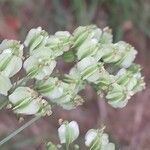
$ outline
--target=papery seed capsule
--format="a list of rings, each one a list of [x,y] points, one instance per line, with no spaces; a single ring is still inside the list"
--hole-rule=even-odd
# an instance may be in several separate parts
[[[39,80],[41,80],[47,76],[49,76],[53,71],[56,65],[56,61],[51,58],[51,51],[50,51],[47,49],[43,49],[43,52],[39,50],[38,52],[28,58],[24,63],[24,69],[26,70],[27,74],[30,78],[35,78]]]
[[[15,113],[30,115],[41,113],[43,114],[41,115],[45,115],[46,112],[51,110],[50,106],[48,105],[44,106],[42,103],[42,99],[39,98],[37,93],[33,90],[27,87],[19,87],[10,95],[9,96],[9,100],[13,105],[13,109]]]
[[[114,45],[118,47],[117,48],[122,52],[120,53],[123,53],[121,60],[116,64],[120,66],[122,67],[127,68],[130,66],[131,66],[131,65],[135,58],[137,54],[137,51],[133,48],[135,47],[133,47],[127,43],[122,41],[119,42]]]
[[[113,37],[111,29],[109,27],[105,27],[103,30],[101,37],[99,41],[99,43],[104,44],[108,44],[112,43],[113,39]]]
[[[98,44],[98,40],[94,39],[90,39],[92,40],[86,40],[77,50],[77,56],[79,60],[85,58],[85,57],[95,55],[98,49],[98,45],[96,44]]]
[[[66,122],[63,123],[58,129],[58,133],[60,141],[63,145],[63,143],[69,144],[76,140],[78,138],[79,134],[79,127],[76,121],[71,121],[70,123]]]
[[[83,59],[77,63],[77,68],[80,73],[83,80],[86,80],[90,82],[94,82],[99,79],[100,75],[97,61],[92,57],[88,56],[90,57],[87,57]]]
[[[92,39],[95,39],[99,41],[102,31],[100,29],[93,25],[90,26],[81,26],[76,29],[73,33],[73,41],[74,43],[72,47],[74,48],[77,47],[81,46],[87,39],[88,41]]]
[[[0,75],[0,94],[7,96],[9,90],[11,89],[12,85],[10,79],[2,74],[1,72]]]
[[[1,72],[6,76],[11,77],[15,75],[15,74],[19,72],[19,71],[22,67],[23,51],[23,45],[21,45],[18,41],[12,40],[4,40],[0,45],[0,72]]]
[[[112,148],[109,150],[115,150],[115,145],[113,143],[109,143],[108,135],[105,133],[103,133],[103,130],[90,129],[86,134],[85,137],[85,145],[91,150],[107,150],[107,148]]]
[[[36,49],[44,46],[48,37],[48,35],[46,31],[45,31],[41,29],[43,28],[39,27],[35,29],[31,29],[27,35],[27,36],[24,43],[27,48],[28,46],[30,50],[30,54],[32,55],[34,50]]]

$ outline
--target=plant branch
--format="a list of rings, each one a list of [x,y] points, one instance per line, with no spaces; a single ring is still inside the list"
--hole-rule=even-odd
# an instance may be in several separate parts
[[[12,138],[22,131],[26,128],[33,124],[34,122],[41,118],[41,116],[39,115],[33,118],[29,121],[16,130],[6,137],[0,141],[0,146],[1,146],[7,142]]]

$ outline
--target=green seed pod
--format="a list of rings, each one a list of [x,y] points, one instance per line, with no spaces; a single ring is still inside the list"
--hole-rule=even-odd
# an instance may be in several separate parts
[[[74,44],[72,46],[73,48],[81,46],[84,42],[84,41],[92,39],[95,39],[99,41],[100,37],[102,33],[101,29],[100,29],[93,25],[89,25],[91,26],[81,26],[76,29],[73,33],[73,40]]]
[[[124,86],[119,85],[115,83],[114,84],[113,83],[109,89],[108,94],[107,92],[106,99],[107,99],[109,104],[114,107],[117,108],[121,108],[125,106],[126,106],[127,103],[130,98],[133,94],[133,92],[129,91],[126,90]]]
[[[76,121],[71,121],[70,123],[68,122],[64,122],[58,129],[58,133],[61,144],[66,143],[68,145],[75,141],[78,137],[79,135],[79,127]]]
[[[77,95],[79,89],[78,85],[74,84],[68,84],[58,80],[58,78],[54,78],[50,77],[49,78],[45,80],[37,81],[35,85],[35,88],[42,96],[47,97],[50,101],[59,105],[65,109],[72,109],[83,103],[83,101],[81,97]]]
[[[33,90],[27,87],[19,87],[10,95],[9,96],[9,100],[13,105],[13,109],[15,113],[22,114],[31,115],[35,114],[39,114],[39,113],[43,115],[48,114],[51,112],[51,108],[45,100],[39,97],[38,96],[37,92],[36,92]]]
[[[141,90],[145,88],[144,78],[142,77],[139,69],[137,67],[137,70],[133,69],[135,70],[132,70],[133,66],[135,68],[133,64],[131,67],[132,68],[124,69],[125,68],[120,69],[120,71],[118,72],[116,77],[118,78],[116,80],[118,84],[123,85],[125,86],[128,91],[133,91],[133,93],[137,93],[136,92]]]
[[[98,93],[101,91],[107,91],[110,85],[114,82],[115,82],[115,77],[114,76],[109,74],[104,68],[105,67],[101,67],[102,69],[100,71],[100,77],[99,78],[95,83],[96,91],[97,89]]]
[[[115,63],[119,61],[121,59],[122,55],[120,51],[118,51],[120,50],[116,48],[114,44],[104,44],[106,45],[102,45],[99,49],[100,52],[99,53],[101,52],[102,57],[102,61],[105,63]]]
[[[44,48],[40,50],[36,53],[28,58],[24,63],[24,69],[26,70],[27,74],[28,77],[33,78],[37,78],[35,79],[41,80],[47,76],[49,76],[52,72],[54,69],[56,65],[56,61],[51,58],[52,52],[48,50],[50,49],[45,48],[44,50]]]
[[[54,57],[57,57],[61,55],[65,52],[69,50],[71,46],[71,37],[72,37],[70,33],[67,31],[59,31],[54,34],[56,35],[50,36],[47,40],[47,41],[45,45],[45,47],[47,47],[52,50]]]
[[[86,40],[79,48],[78,46],[77,53],[78,54],[76,54],[78,58],[78,60],[80,60],[88,56],[92,56],[95,55],[98,49],[98,45],[96,44],[98,44],[98,40],[94,39],[90,39],[92,40]]]
[[[65,62],[73,62],[76,58],[76,56],[72,50],[69,51],[65,52],[64,51],[63,58]]]
[[[68,94],[66,91],[64,95],[63,93],[63,96],[57,99],[56,98],[56,103],[63,108],[67,110],[71,110],[74,109],[79,106],[83,104],[84,101],[81,96],[72,94],[71,92],[71,95],[68,91]]]
[[[12,40],[4,40],[0,45],[0,72],[1,72],[6,76],[11,77],[15,75],[15,74],[19,72],[22,67],[22,63],[23,49],[23,45],[21,45],[18,41]]]
[[[103,133],[103,130],[90,129],[86,134],[85,137],[85,144],[88,148],[90,150],[107,150],[107,148],[109,148],[108,150],[115,150],[115,147],[113,143],[109,143],[108,135],[105,133]],[[110,149],[111,148],[113,149]]]
[[[93,57],[89,56],[83,59],[77,63],[77,69],[80,73],[81,74],[81,78],[84,80],[86,80],[90,82],[94,82],[98,80],[100,76],[99,68],[98,63]]]
[[[121,60],[116,64],[119,65],[121,67],[127,68],[130,67],[135,58],[137,54],[137,51],[133,48],[135,47],[133,47],[129,44],[123,41],[121,41],[115,44],[115,45],[120,52],[122,53],[121,58]]]
[[[74,85],[76,85],[76,88],[77,86],[79,91],[83,89],[84,87],[84,82],[81,78],[81,75],[76,66],[75,66],[70,70],[69,74],[65,74],[63,81],[66,83]]]
[[[45,31],[41,29],[43,28],[39,27],[35,29],[31,29],[27,35],[24,43],[26,47],[28,47],[30,51],[31,56],[33,54],[35,53],[33,51],[38,48],[43,47],[47,41],[48,35],[49,34]]]
[[[113,39],[113,37],[111,29],[107,27],[105,27],[102,32],[101,39],[100,37],[99,43],[102,44],[108,44],[112,43]]]
[[[41,95],[46,97],[53,101],[53,100],[62,96],[64,91],[64,84],[56,78],[49,77],[49,78],[45,80],[37,81],[35,85],[35,88]]]
[[[9,90],[11,89],[12,85],[10,79],[2,74],[1,72],[0,75],[0,94],[7,96]]]

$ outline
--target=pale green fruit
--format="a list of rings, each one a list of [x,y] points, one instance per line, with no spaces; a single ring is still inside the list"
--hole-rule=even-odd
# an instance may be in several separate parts
[[[86,134],[85,137],[85,145],[91,150],[115,150],[115,147],[113,143],[109,143],[108,134],[104,133],[103,134],[103,130],[90,129]],[[112,148],[114,149],[109,149]]]
[[[71,41],[72,42],[71,40],[72,36],[68,31],[58,31],[55,33],[55,37],[56,37],[63,43],[62,46],[63,49],[61,49],[65,52],[69,50],[70,46],[71,43],[72,45]],[[61,48],[61,45],[60,46]]]
[[[92,39],[90,40],[86,40],[77,50],[77,56],[79,60],[85,58],[85,57],[95,55],[98,49],[98,45],[96,44],[98,44],[98,40],[96,39]]]
[[[71,46],[71,37],[72,37],[70,33],[67,31],[59,31],[54,34],[56,35],[52,35],[48,38],[46,43],[45,46],[46,47],[52,50],[53,54],[53,58],[54,56],[55,58],[61,55],[65,52],[69,50]]]
[[[22,67],[22,63],[23,49],[23,45],[21,45],[18,41],[12,40],[4,40],[0,45],[0,71],[6,76],[11,77],[15,75],[15,74],[19,72]]]
[[[84,89],[85,85],[84,86],[84,82],[81,78],[81,75],[76,66],[75,66],[70,70],[69,74],[65,74],[63,81],[68,84],[71,85],[75,85],[76,87],[76,91],[82,91],[80,90]]]
[[[40,97],[38,97],[38,93],[28,87],[19,87],[10,95],[9,96],[9,101],[12,103],[14,112],[20,114],[24,114],[29,115],[38,114],[43,115],[43,116],[47,114],[50,115],[51,111],[51,107],[46,100],[45,100]]]
[[[86,133],[85,138],[85,144],[87,147],[91,147],[93,142],[96,138],[98,133],[97,134],[97,130],[91,129]],[[99,147],[99,142],[98,145]],[[98,139],[98,141],[99,141],[99,140]]]
[[[61,144],[66,143],[66,144],[70,144],[78,138],[79,134],[79,127],[76,121],[71,121],[70,123],[66,122],[63,123],[58,129],[58,133]]]
[[[6,76],[11,77],[15,75],[15,74],[19,72],[22,67],[22,59],[14,55],[10,52],[10,53],[5,51],[4,50],[2,54],[0,54],[0,71]],[[6,50],[8,51],[8,49]]]
[[[106,100],[107,99],[109,104],[114,107],[117,108],[117,107],[120,108],[124,107],[126,105],[132,94],[132,91],[131,93],[125,90],[125,87],[117,84],[115,82],[109,90],[106,96]]]
[[[63,108],[67,110],[71,110],[76,108],[78,106],[82,105],[84,101],[81,96],[77,95],[76,96],[69,94],[64,95],[66,94],[63,95],[63,96],[58,99],[57,100],[57,104],[61,106]]]
[[[116,80],[118,84],[123,85],[125,86],[128,91],[133,91],[134,93],[143,89],[145,86],[143,78],[141,75],[141,74],[138,69],[136,72],[136,70],[132,70],[132,68],[125,69],[123,68],[121,69],[120,69],[116,76],[117,79]]]
[[[119,61],[122,57],[121,55],[122,55],[120,51],[118,51],[120,50],[116,48],[114,44],[104,44],[106,45],[102,45],[99,49],[100,52],[99,53],[101,52],[102,58],[102,60],[106,63],[115,63]]]
[[[3,40],[1,44],[0,45],[0,53],[1,53],[5,50],[9,49],[9,52],[11,48],[11,53],[13,53],[13,55],[20,57],[22,57],[23,53],[23,48],[25,47],[21,44],[20,43],[19,41],[13,40]]]
[[[62,55],[64,50],[65,49],[69,49],[69,45],[68,48],[64,47],[63,46],[63,42],[59,40],[60,39],[55,36],[50,36],[47,40],[47,42],[45,46],[46,47],[52,50],[53,54],[53,58],[54,56],[55,58]]]
[[[82,79],[85,80],[89,81],[90,82],[94,82],[99,79],[100,76],[98,64],[97,62],[93,57],[89,56],[90,57],[87,57],[83,59],[77,63],[77,68],[78,70],[81,74]]]
[[[28,33],[27,35],[24,43],[26,47],[29,47],[30,51],[31,56],[33,53],[34,55],[34,50],[38,48],[43,47],[47,41],[48,35],[46,31],[45,31],[41,29],[43,28],[39,27],[35,29],[31,29]]]
[[[109,87],[111,84],[111,83],[115,82],[115,76],[111,75],[104,69],[102,69],[100,73],[100,75],[99,79],[95,82],[96,90],[98,91],[101,90],[99,91],[103,90],[101,91],[107,91]]]
[[[82,98],[77,95],[77,94],[80,89],[81,88],[77,86],[79,85],[73,84],[68,84],[59,80],[56,78],[49,77],[48,79],[44,80],[37,81],[35,85],[35,89],[43,96],[49,99],[50,101],[59,105],[65,109],[72,109],[79,105],[81,105],[82,101],[83,101]]]
[[[102,33],[101,29],[100,29],[93,25],[89,25],[91,26],[79,26],[73,33],[73,41],[74,43],[72,47],[78,47],[80,46],[87,40],[95,39],[99,41],[100,38]]]
[[[56,61],[52,59],[51,58],[51,51],[50,51],[46,48],[42,50],[44,51],[43,52],[39,50],[39,51],[32,56],[29,57],[24,63],[24,69],[25,69],[27,73],[27,77],[28,76],[32,78],[35,78],[39,80],[41,80],[47,76],[49,76],[53,71],[56,65]]]
[[[38,97],[36,92],[31,89],[27,87],[19,87],[10,95],[9,96],[9,100],[14,106],[14,110],[17,114],[18,113],[30,115],[38,113],[38,112],[40,109],[40,104],[37,98]]]
[[[73,62],[76,58],[76,56],[73,50],[69,50],[71,51],[68,51],[63,54],[63,58],[65,62]]]
[[[2,74],[1,72],[0,75],[0,94],[2,94],[6,96],[7,95],[9,90],[11,89],[12,85],[10,79]]]
[[[106,28],[104,28],[100,39],[99,43],[104,44],[108,44],[112,43],[113,39],[113,36],[111,32],[111,28],[110,30],[107,26]]]
[[[122,108],[126,106],[128,102],[128,100],[130,97],[128,99],[124,99],[120,101],[119,100],[117,101],[108,101],[108,102],[112,107],[117,108]]]
[[[61,82],[56,78],[51,78],[51,77],[47,79],[48,80],[37,81],[36,85],[36,89],[44,96],[48,98],[53,101],[53,99],[54,99],[58,98],[62,96],[64,91],[63,83]]]
[[[133,47],[129,44],[123,41],[121,41],[115,44],[118,48],[124,55],[122,55],[122,57],[120,61],[120,62],[117,63],[118,65],[122,67],[127,68],[130,66],[131,66],[131,65],[135,58],[137,54],[137,51],[133,48],[135,47]]]

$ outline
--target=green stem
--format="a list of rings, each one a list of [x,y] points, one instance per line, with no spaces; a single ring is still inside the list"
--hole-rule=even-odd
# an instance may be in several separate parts
[[[69,144],[66,143],[66,150],[69,150]]]
[[[0,141],[0,146],[1,146],[7,142],[12,138],[22,131],[26,128],[28,127],[36,121],[42,117],[39,115],[33,118],[29,121],[16,130],[6,137]]]

